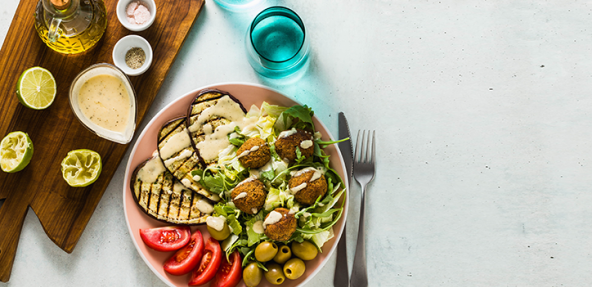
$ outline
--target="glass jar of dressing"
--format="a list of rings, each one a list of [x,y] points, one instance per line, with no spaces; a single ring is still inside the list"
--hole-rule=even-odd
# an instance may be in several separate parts
[[[135,92],[127,76],[118,68],[110,64],[102,63],[90,66],[79,74],[74,80],[71,85],[69,97],[71,107],[74,113],[84,126],[91,131],[101,137],[117,143],[126,144],[132,140],[136,125],[137,105]]]

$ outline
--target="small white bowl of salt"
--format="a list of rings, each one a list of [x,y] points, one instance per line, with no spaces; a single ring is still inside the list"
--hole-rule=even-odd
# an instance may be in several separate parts
[[[136,32],[145,30],[151,26],[155,19],[156,13],[156,4],[154,0],[119,0],[117,6],[116,11],[119,22],[126,28],[131,31],[136,31]]]

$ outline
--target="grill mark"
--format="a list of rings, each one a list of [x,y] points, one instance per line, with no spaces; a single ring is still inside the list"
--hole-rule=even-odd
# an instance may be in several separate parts
[[[184,165],[190,161],[193,154],[188,158],[184,160],[186,161],[184,161],[177,167],[173,173],[173,174],[180,170]],[[193,165],[190,169],[191,170],[197,165]],[[180,181],[182,179],[176,178]]]
[[[180,126],[184,124],[184,118],[177,118],[165,124],[161,129],[159,133],[159,143],[161,142],[171,134],[177,130]],[[167,133],[163,135],[162,132],[162,131],[170,125],[172,125],[175,124],[177,125],[173,128]],[[175,121],[178,121],[176,124]],[[185,126],[181,127],[184,128],[184,127]]]
[[[171,198],[173,194],[168,194],[167,189],[172,192],[174,180],[173,175],[167,171],[159,175],[155,183],[137,182],[137,172],[145,165],[146,161],[137,167],[132,176],[130,183],[131,190],[134,200],[147,215],[160,221],[174,224],[189,225],[196,225],[205,223],[204,213],[197,216],[192,212],[191,203],[196,201],[197,192],[187,191],[189,195],[188,200],[189,204],[188,216],[185,220],[180,218],[183,204],[183,192],[180,193],[178,208],[176,213],[171,214]],[[155,209],[150,208],[152,200],[156,201]],[[162,216],[159,212],[162,207],[164,214]],[[143,201],[146,203],[144,207],[139,204]],[[168,198],[168,204],[163,205]],[[156,188],[160,186],[158,190]]]
[[[158,193],[158,201],[156,205],[155,216],[158,218],[160,216],[159,212],[160,208],[161,200],[164,189],[164,175],[163,177],[163,181],[161,185],[160,184],[160,189]]]
[[[171,194],[168,193],[168,191],[164,191],[166,192],[166,196],[168,196],[168,203],[166,208],[166,212],[164,216],[168,219],[170,212],[171,204],[172,192],[172,185],[167,185],[168,190],[170,190],[171,192]],[[174,184],[174,179],[173,182]]]

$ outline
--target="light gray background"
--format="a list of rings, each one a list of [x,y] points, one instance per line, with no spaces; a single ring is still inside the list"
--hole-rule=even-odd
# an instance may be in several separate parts
[[[243,48],[246,27],[255,11],[239,14],[222,10],[214,1],[208,0],[139,130],[164,106],[188,91],[213,83],[237,81],[266,84],[311,107],[336,136],[338,111],[346,112],[352,130],[377,129],[378,171],[367,200],[367,248],[370,286],[586,286],[592,284],[592,192],[592,144],[592,1],[268,1],[266,5],[279,4],[291,7],[301,15],[311,36],[312,64],[309,73],[298,82],[287,85],[262,79],[249,66]],[[129,237],[122,209],[122,188],[126,154],[72,255],[64,253],[47,238],[33,212],[27,214],[10,282],[1,286],[164,286],[139,257]],[[353,259],[360,191],[356,184],[352,192],[348,229],[350,265]],[[4,39],[18,2],[3,0],[0,6],[0,39]],[[331,286],[334,267],[334,256],[308,286]]]

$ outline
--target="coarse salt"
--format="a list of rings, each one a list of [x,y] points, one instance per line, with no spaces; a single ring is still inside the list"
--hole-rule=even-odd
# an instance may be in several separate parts
[[[138,2],[132,2],[128,4],[126,9],[126,13],[128,17],[132,17],[134,16],[134,12],[138,5]]]
[[[140,1],[131,1],[126,8],[126,12],[128,20],[131,24],[136,24],[140,25],[145,23],[150,19],[151,15],[150,11],[148,9],[144,3]]]

